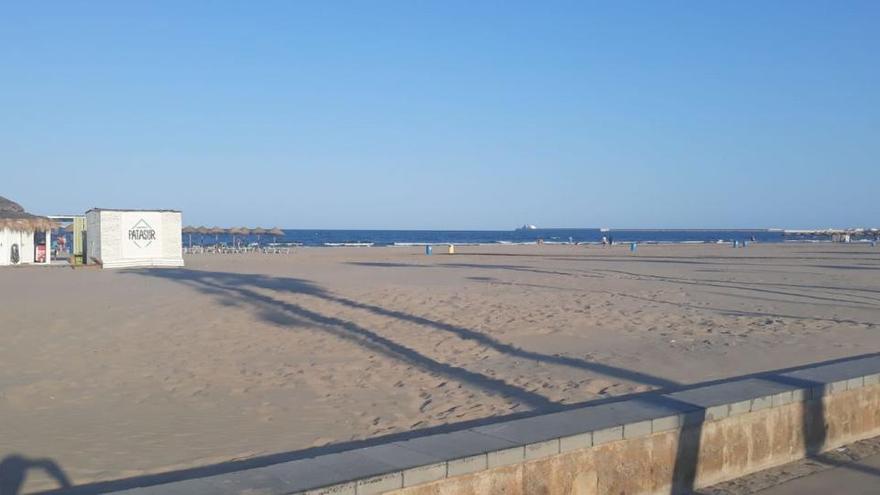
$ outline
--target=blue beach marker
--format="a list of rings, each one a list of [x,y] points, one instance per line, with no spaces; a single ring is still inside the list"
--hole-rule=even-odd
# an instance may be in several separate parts
[[[432,253],[432,246],[430,245],[426,245],[425,248],[425,254],[427,255],[431,255]]]

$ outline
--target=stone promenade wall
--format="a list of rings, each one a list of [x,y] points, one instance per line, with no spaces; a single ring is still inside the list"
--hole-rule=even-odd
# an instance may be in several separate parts
[[[880,355],[693,387],[669,393],[642,394],[628,399],[389,443],[250,469],[125,491],[132,494],[161,493],[337,494],[362,495],[386,493],[397,495],[669,494],[682,493],[802,458],[808,455],[880,434]]]

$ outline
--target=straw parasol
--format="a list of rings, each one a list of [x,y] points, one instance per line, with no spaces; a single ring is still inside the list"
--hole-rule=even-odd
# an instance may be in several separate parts
[[[282,236],[280,237],[284,237],[285,234],[284,231],[277,227],[274,227],[274,228],[268,231],[267,234],[272,235],[274,238],[273,242],[277,243],[277,237]]]
[[[0,228],[7,228],[11,230],[31,232],[38,231],[48,231],[55,227],[55,223],[48,218],[27,213],[20,205],[3,197],[0,197]]]
[[[209,233],[215,235],[215,243],[219,243],[219,235],[224,234],[226,234],[227,230],[218,226],[215,226],[209,229]]]
[[[267,233],[266,229],[259,227],[255,227],[257,228],[250,229],[251,236],[252,235],[256,235],[257,237],[257,241],[260,242],[260,240],[261,236],[266,234]]]
[[[204,226],[200,226],[195,229],[195,233],[198,233],[200,237],[200,245],[204,245],[204,236],[210,233],[210,229]]]
[[[235,235],[243,236],[247,236],[250,231],[245,227],[238,227],[229,229],[228,234],[232,235],[233,245],[236,245]]]
[[[192,246],[192,234],[196,232],[196,228],[192,226],[187,226],[182,229],[182,234],[188,234],[189,236],[189,243],[190,249]]]

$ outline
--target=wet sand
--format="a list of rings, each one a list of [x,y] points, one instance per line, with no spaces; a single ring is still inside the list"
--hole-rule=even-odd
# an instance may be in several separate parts
[[[0,336],[0,419],[0,460],[14,454],[54,460],[74,484],[134,477],[280,453],[287,459],[315,447],[339,445],[437,426],[561,407],[594,399],[787,367],[880,351],[880,249],[864,245],[801,244],[795,245],[753,245],[745,249],[714,245],[642,246],[632,255],[626,246],[502,246],[458,247],[459,254],[426,256],[417,248],[304,248],[291,255],[188,255],[186,270],[107,270],[30,267],[0,270]],[[50,477],[34,471],[24,487],[32,491],[56,486]]]

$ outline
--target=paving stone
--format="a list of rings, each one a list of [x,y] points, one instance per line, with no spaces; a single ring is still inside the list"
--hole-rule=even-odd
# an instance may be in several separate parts
[[[357,481],[356,486],[356,491],[357,495],[377,495],[391,490],[398,489],[403,487],[403,480],[401,472],[396,472]]]
[[[246,492],[256,494],[274,494],[288,493],[294,490],[301,489],[295,483],[286,481],[274,475],[271,470],[264,468],[257,468],[238,471],[220,475],[211,476],[203,479],[216,487],[216,493],[241,493]]]
[[[354,478],[327,468],[321,464],[314,458],[276,464],[259,469],[268,473],[288,483],[290,487],[289,492],[303,492],[313,489],[346,482]]]
[[[812,382],[817,385],[837,382],[859,377],[880,372],[880,356],[863,358],[807,368],[782,374],[781,376],[787,377],[791,377]]]
[[[593,445],[592,432],[588,432],[586,433],[578,434],[560,438],[560,452],[568,452],[574,450],[591,447]]]
[[[593,432],[593,445],[600,445],[606,443],[623,439],[623,426],[616,426],[594,431]]]
[[[441,460],[453,460],[508,448],[519,446],[514,442],[490,435],[486,435],[473,430],[463,430],[457,432],[426,436],[397,443],[402,447],[429,455]]]
[[[487,454],[479,454],[481,455],[472,456],[448,461],[447,466],[447,476],[450,477],[466,474],[483,470],[488,469]]]
[[[447,462],[442,462],[435,464],[411,468],[403,471],[403,486],[406,487],[430,482],[445,478],[447,475]]]
[[[204,478],[196,478],[198,479],[187,480],[145,487],[141,487],[120,491],[112,492],[117,495],[203,495],[216,494],[218,490],[217,486],[213,485]]]
[[[519,446],[521,447],[516,447],[487,453],[487,462],[488,468],[498,467],[522,462],[525,458],[525,447]]]
[[[638,422],[625,424],[623,427],[623,437],[627,439],[635,438],[650,435],[652,432],[652,419]]]
[[[429,454],[406,448],[400,441],[395,443],[379,445],[351,451],[391,466],[399,470],[441,462],[445,459]]]
[[[528,460],[537,459],[559,454],[560,448],[558,439],[555,439],[542,442],[530,444],[525,446],[525,458]]]
[[[589,426],[585,425],[581,416],[566,412],[562,413],[555,413],[504,422],[473,428],[477,432],[506,440],[521,445],[541,442],[588,431]]]
[[[363,449],[359,449],[355,451],[348,451],[316,457],[314,459],[320,466],[330,470],[337,474],[338,478],[338,483],[386,474],[400,470],[392,465],[361,453]]]
[[[770,378],[761,377],[738,380],[684,390],[679,392],[669,393],[664,396],[689,404],[706,408],[705,420],[721,419],[728,416],[730,412],[728,405],[771,395],[797,388],[795,385],[774,381]],[[800,381],[793,378],[795,382]]]

